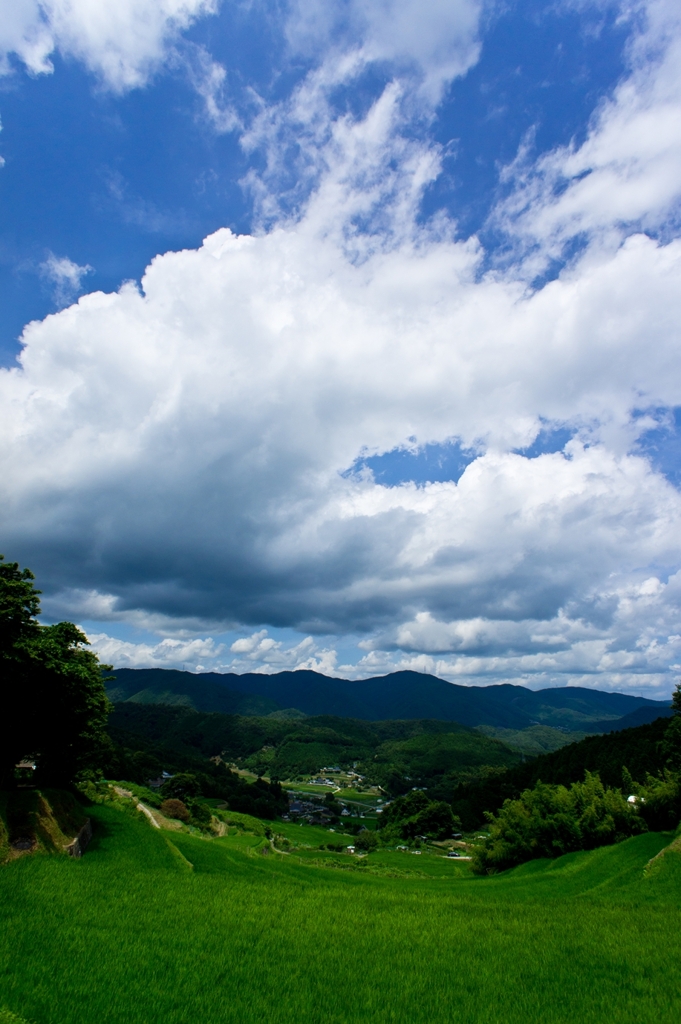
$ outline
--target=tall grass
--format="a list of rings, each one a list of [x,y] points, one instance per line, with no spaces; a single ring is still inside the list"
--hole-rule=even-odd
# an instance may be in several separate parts
[[[241,835],[210,841],[187,835],[160,833],[108,806],[93,808],[97,826],[94,840],[82,861],[46,856],[25,857],[0,869],[0,1004],[40,1024],[253,1024],[354,1024],[358,1022],[461,1022],[465,1024],[634,1024],[681,1020],[679,902],[681,879],[675,857],[665,857],[653,878],[644,878],[643,867],[672,837],[647,834],[610,848],[527,865],[506,875],[475,879],[457,862],[382,853],[365,868],[341,871],[318,865],[354,863],[347,857],[274,855],[263,837]]]

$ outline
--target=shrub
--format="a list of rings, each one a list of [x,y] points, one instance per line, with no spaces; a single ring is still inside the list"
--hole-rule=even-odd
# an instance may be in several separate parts
[[[170,798],[163,801],[160,808],[162,814],[169,818],[180,820],[185,822],[189,821],[191,816],[189,808],[180,799]]]
[[[518,800],[506,800],[497,815],[486,812],[491,834],[473,853],[473,869],[478,873],[494,873],[538,857],[557,857],[569,852],[611,844],[647,830],[646,823],[639,814],[637,805],[628,803],[620,790],[604,788],[598,775],[585,772],[585,781],[568,787],[548,785],[538,782],[533,789],[524,791]]]
[[[651,831],[675,830],[681,818],[681,774],[667,769],[657,776],[647,775],[645,785],[633,786],[633,790],[638,799],[639,812]]]
[[[368,852],[376,849],[378,845],[378,837],[375,832],[366,829],[362,829],[357,836],[354,844],[356,849]]]
[[[184,799],[197,797],[201,795],[201,785],[195,774],[189,773],[178,773],[164,783],[161,789],[162,795],[166,798]]]
[[[380,827],[383,837],[387,840],[395,838],[413,839],[417,836],[426,836],[433,839],[449,838],[454,830],[461,827],[460,819],[453,817],[451,806],[443,801],[433,801],[422,790],[416,790],[396,799],[386,808],[381,816]]]
[[[208,805],[198,800],[193,799],[188,801],[188,807],[191,817],[191,823],[201,828],[210,827],[212,820],[212,816],[210,808]]]

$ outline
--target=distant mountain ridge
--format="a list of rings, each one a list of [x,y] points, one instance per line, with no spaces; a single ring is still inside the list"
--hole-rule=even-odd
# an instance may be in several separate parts
[[[486,725],[520,730],[538,724],[582,732],[604,732],[640,724],[671,713],[669,702],[578,687],[551,688],[535,691],[518,685],[460,686],[430,675],[407,671],[355,681],[334,678],[306,670],[265,675],[256,673],[241,674],[193,673],[164,669],[118,669],[107,691],[114,702],[183,705],[198,711],[257,716],[294,708],[310,716],[329,715],[373,721],[427,719],[457,722],[469,726]]]

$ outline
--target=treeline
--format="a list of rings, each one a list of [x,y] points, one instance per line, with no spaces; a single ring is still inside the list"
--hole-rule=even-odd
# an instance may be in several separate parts
[[[193,799],[203,797],[218,798],[226,802],[231,810],[270,820],[286,812],[288,808],[288,797],[278,782],[269,783],[261,778],[250,785],[226,767],[224,763],[178,750],[148,746],[144,749],[136,749],[112,743],[108,757],[101,762],[101,774],[108,778],[131,782],[146,788],[150,781],[161,778],[163,772],[174,777],[160,788],[164,796],[176,796],[177,785],[188,785]],[[175,777],[180,777],[180,783],[175,782]]]
[[[628,797],[618,788],[604,786],[597,774],[585,773],[585,779],[568,787],[537,782],[533,788],[526,790],[515,800],[506,800],[496,815],[488,813],[489,839],[474,848],[473,869],[480,874],[494,873],[540,857],[554,858],[567,853],[609,845],[649,830],[663,831],[676,829],[681,817],[681,774],[666,768],[659,776],[648,775],[645,784],[629,784],[636,791]]]
[[[663,831],[677,828],[681,817],[681,687],[679,683],[672,698],[673,717],[618,734],[588,739],[567,749],[539,759],[524,771],[535,784],[503,802],[494,814],[489,808],[484,812],[489,828],[489,838],[474,852],[474,869],[480,873],[492,873],[538,857],[555,857],[570,852],[614,843],[644,831]],[[515,780],[498,778],[496,795],[492,786],[486,796],[498,804],[503,791]],[[569,782],[569,776],[584,770],[584,779]],[[616,779],[617,785],[605,786],[600,771],[607,778]],[[599,772],[588,771],[586,764],[598,767]]]

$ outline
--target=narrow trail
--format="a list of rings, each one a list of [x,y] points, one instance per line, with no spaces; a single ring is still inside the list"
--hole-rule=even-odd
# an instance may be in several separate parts
[[[143,812],[155,828],[159,829],[162,827],[155,818],[151,810],[138,800],[136,802],[137,808]],[[115,793],[120,796],[128,798],[133,798],[133,794],[131,791],[118,786],[113,787]]]
[[[155,828],[161,829],[161,827],[150,809],[140,802],[138,802],[137,806],[148,818]]]

